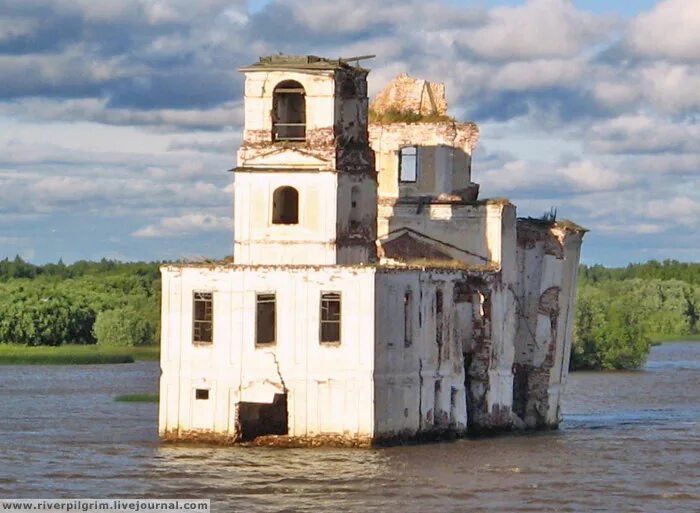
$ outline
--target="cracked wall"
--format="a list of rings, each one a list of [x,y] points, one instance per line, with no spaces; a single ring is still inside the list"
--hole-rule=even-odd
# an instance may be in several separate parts
[[[503,309],[507,295],[500,285],[500,274],[489,271],[435,268],[412,272],[381,270],[378,275],[375,303],[383,305],[376,316],[375,371],[375,437],[380,440],[427,438],[461,436],[467,433],[505,430],[513,428],[514,419],[511,413],[512,397],[512,354],[507,345],[512,341],[503,337],[503,327],[494,323],[509,324],[503,318],[510,314]],[[404,342],[404,300],[407,290],[416,303],[411,306],[413,339],[409,345]]]
[[[239,439],[241,419],[238,412],[241,405],[254,405],[255,411],[247,411],[248,416],[262,412],[275,422],[280,420],[264,410],[264,404],[273,405],[280,395],[285,396],[288,413],[288,437],[342,436],[350,440],[371,438],[373,431],[372,383],[374,340],[374,325],[366,320],[375,318],[373,297],[375,269],[368,267],[320,266],[283,266],[169,267],[162,268],[163,282],[163,309],[160,404],[160,433],[165,439],[190,438],[220,439],[224,442]],[[343,300],[341,345],[333,346],[319,343],[319,298],[322,291],[338,290]],[[193,346],[191,298],[194,291],[212,291],[214,315],[213,344]],[[255,344],[255,300],[258,291],[275,292],[278,328],[276,344],[261,346]],[[209,390],[208,400],[196,400],[195,389]]]
[[[561,398],[568,373],[576,282],[580,248],[584,231],[577,227],[573,228],[569,225],[520,219],[517,228],[517,268],[519,277],[517,290],[518,322],[515,341],[514,384],[514,410],[528,428],[554,428],[560,422]]]

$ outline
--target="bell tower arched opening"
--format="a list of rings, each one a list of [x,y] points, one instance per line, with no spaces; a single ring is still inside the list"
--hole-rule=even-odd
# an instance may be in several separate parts
[[[291,80],[285,80],[277,85],[273,92],[273,108],[272,113],[273,135],[273,141],[306,141],[306,108],[305,91],[302,85],[298,82]]]
[[[299,193],[295,188],[288,186],[284,186],[276,189],[273,194],[273,201],[272,224],[298,224],[299,220]]]

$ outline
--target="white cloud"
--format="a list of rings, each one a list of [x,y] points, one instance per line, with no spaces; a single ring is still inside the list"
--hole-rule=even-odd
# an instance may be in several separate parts
[[[576,9],[569,0],[531,0],[521,6],[498,7],[489,11],[489,20],[485,25],[474,30],[465,31],[463,43],[478,54],[487,58],[504,60],[538,58],[575,56],[587,45],[606,39],[609,35],[611,24],[609,19]]]
[[[633,183],[636,180],[632,177],[606,167],[599,163],[588,160],[584,160],[571,163],[558,171],[579,191],[597,191],[614,190]]]
[[[482,184],[482,194],[488,194],[519,193],[525,190],[542,193],[549,192],[554,195],[564,192],[573,192],[582,193],[617,190],[630,185],[637,181],[635,177],[625,174],[590,160],[573,161],[562,167],[558,167],[552,163],[544,162],[535,162],[518,159],[513,159],[475,175],[474,179]]]
[[[656,234],[661,233],[668,228],[668,225],[657,223],[605,223],[601,222],[592,224],[588,228],[594,231],[599,231],[608,234],[613,234],[618,235],[622,234],[629,235],[630,233],[640,235]]]
[[[0,57],[0,74],[9,78],[0,84],[0,217],[4,238],[28,237],[23,247],[39,247],[44,258],[52,258],[46,244],[35,242],[31,225],[51,219],[66,234],[66,218],[105,219],[91,250],[73,245],[90,256],[102,251],[137,256],[139,247],[153,246],[149,258],[159,258],[161,250],[177,255],[197,233],[223,247],[230,244],[232,175],[223,172],[235,165],[235,151],[243,131],[242,80],[232,70],[270,52],[311,53],[333,57],[377,53],[377,59],[363,63],[372,69],[368,83],[372,95],[400,71],[446,83],[451,115],[471,117],[483,127],[483,144],[503,154],[474,155],[474,180],[482,184],[482,196],[509,195],[520,205],[519,213],[537,215],[554,205],[564,215],[613,239],[624,233],[672,238],[682,247],[694,218],[698,219],[696,190],[700,190],[700,81],[697,2],[668,1],[630,21],[586,11],[586,3],[566,0],[524,0],[516,6],[489,8],[490,2],[463,4],[446,0],[310,0],[302,6],[294,0],[277,0],[249,11],[242,0],[35,0],[36,10],[1,11],[0,40],[9,50]],[[82,26],[79,42],[66,27]],[[118,231],[118,242],[105,239]]]
[[[170,130],[209,129],[223,130],[230,126],[240,130],[243,118],[243,109],[242,102],[233,102],[206,109],[183,108],[179,109],[154,109],[144,110],[110,107],[105,99],[90,98],[74,100],[64,100],[58,101],[46,98],[30,98],[9,102],[0,102],[0,115],[5,114],[29,121],[46,120],[44,121],[92,122],[110,125],[133,126],[143,125],[157,128],[162,131]]]
[[[287,0],[281,3],[291,7],[297,20],[313,30],[321,32],[347,33],[366,30],[368,26],[379,24],[389,26],[409,27],[428,28],[440,28],[454,24],[468,25],[483,20],[483,10],[461,5],[452,5],[433,0],[359,0],[351,2],[319,0],[307,0],[302,8],[293,0]]]
[[[651,10],[638,15],[632,22],[626,37],[626,43],[636,54],[652,58],[662,58],[678,60],[700,61],[700,7],[697,0],[666,0],[660,2]]]
[[[132,233],[135,237],[148,238],[173,237],[178,237],[199,232],[224,231],[231,230],[233,225],[232,219],[227,217],[218,217],[213,215],[200,213],[192,213],[174,217],[167,217],[162,219],[156,223],[148,225]]]
[[[483,170],[479,170],[472,178],[481,184],[482,194],[496,194],[501,195],[505,191],[511,191],[524,188],[532,188],[547,181],[549,178],[546,173],[541,172],[545,167],[534,165],[527,161],[519,159],[513,159],[498,166]]]
[[[648,217],[655,219],[666,219],[674,221],[681,224],[693,227],[700,225],[700,199],[694,199],[687,196],[678,196],[661,200],[655,200],[648,203]]]
[[[680,121],[674,122],[666,118],[647,114],[626,114],[619,117],[594,124],[586,136],[592,150],[603,153],[633,153],[678,152],[700,152],[700,124]]]
[[[581,80],[584,74],[586,66],[584,61],[579,59],[570,60],[556,59],[538,59],[530,61],[519,61],[507,63],[498,69],[492,77],[490,85],[493,90],[519,90],[540,88],[549,86],[572,85]]]
[[[685,64],[671,64],[660,62],[642,69],[640,73],[644,95],[651,103],[663,111],[674,113],[681,113],[690,109],[696,110],[700,108],[700,69],[696,66]],[[700,25],[697,30],[700,31]]]

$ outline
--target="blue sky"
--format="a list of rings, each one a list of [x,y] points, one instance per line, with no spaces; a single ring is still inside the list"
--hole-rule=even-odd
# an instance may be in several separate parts
[[[634,1],[570,0],[489,1],[417,0],[257,1],[199,0],[3,0],[0,11],[0,258],[20,255],[34,262],[104,258],[156,260],[198,256],[221,257],[232,252],[232,175],[242,122],[242,78],[235,70],[265,54],[279,52],[343,56],[371,53],[370,94],[402,71],[446,84],[451,114],[480,124],[482,136],[473,161],[473,179],[481,184],[481,196],[509,196],[518,206],[519,215],[540,215],[551,208],[591,229],[583,247],[584,262],[618,265],[654,258],[700,261],[700,7],[697,0]]]

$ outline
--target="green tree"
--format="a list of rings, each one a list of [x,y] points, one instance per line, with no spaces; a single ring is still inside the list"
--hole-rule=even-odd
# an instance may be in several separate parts
[[[147,345],[153,343],[155,336],[156,328],[152,322],[141,314],[135,309],[129,306],[111,310],[107,310],[99,313],[95,323],[94,329],[98,344],[102,345],[119,346],[136,346]]]
[[[631,369],[640,367],[646,360],[650,347],[650,342],[644,309],[638,298],[630,294],[611,295],[609,291],[600,288],[583,285],[579,290],[572,349],[571,369]]]
[[[61,294],[44,291],[40,293],[28,293],[23,290],[12,296],[10,300],[4,303],[0,317],[0,341],[7,343],[14,343],[28,345],[46,345],[55,346],[67,343],[90,344],[96,342],[91,332],[95,319],[95,312],[89,306],[74,303],[71,299]]]

